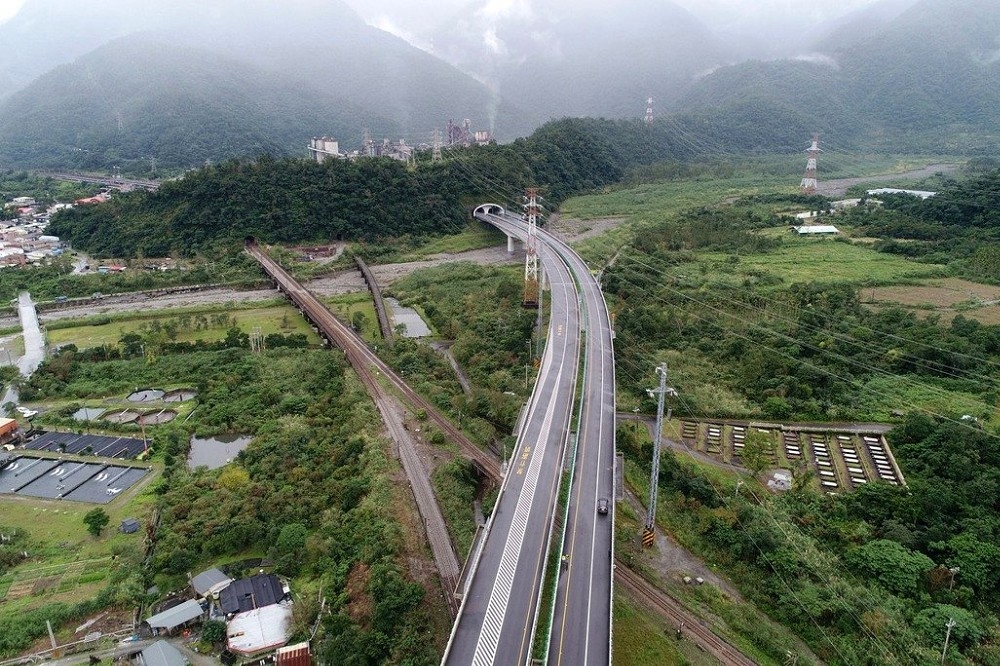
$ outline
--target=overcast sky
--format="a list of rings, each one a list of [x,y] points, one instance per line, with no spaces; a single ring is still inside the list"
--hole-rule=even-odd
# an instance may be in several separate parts
[[[871,4],[877,0],[838,0],[834,2],[803,2],[799,0],[674,0],[704,22],[725,26],[802,22],[804,30],[821,20],[840,16],[865,5]],[[370,23],[404,36],[422,32],[454,16],[467,7],[484,7],[492,14],[515,13],[530,15],[532,7],[543,7],[548,4],[567,0],[344,0]],[[574,0],[572,4],[576,6],[588,4],[586,0]],[[616,0],[589,0],[606,4]]]
[[[487,6],[490,11],[501,13],[508,11],[530,11],[531,6],[543,6],[548,2],[557,2],[561,0],[345,0],[369,23],[400,33],[418,34],[446,20],[470,6]],[[734,25],[742,23],[758,24],[772,19],[779,22],[802,21],[805,25],[820,19],[841,15],[876,0],[839,0],[835,2],[802,2],[798,0],[674,0],[704,21],[726,25]],[[0,0],[0,23],[12,16],[26,0]],[[612,2],[615,0],[598,0],[602,2]]]

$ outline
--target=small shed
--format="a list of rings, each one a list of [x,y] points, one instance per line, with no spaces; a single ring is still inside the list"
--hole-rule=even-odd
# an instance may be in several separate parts
[[[302,642],[296,644],[284,647],[278,648],[275,654],[275,666],[311,666],[311,657],[310,646],[308,642]]]
[[[791,472],[784,470],[776,470],[773,475],[772,478],[767,481],[767,486],[773,490],[787,491],[791,489],[793,478]]]
[[[121,521],[120,528],[120,532],[127,534],[131,534],[137,532],[140,528],[140,524],[138,520],[134,518],[128,518]]]

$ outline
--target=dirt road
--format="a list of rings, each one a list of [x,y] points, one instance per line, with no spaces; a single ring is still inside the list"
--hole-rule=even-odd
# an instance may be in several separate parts
[[[871,184],[890,182],[901,180],[917,180],[930,177],[938,173],[951,174],[961,166],[957,164],[933,164],[922,168],[901,173],[886,174],[863,177],[836,179],[824,181],[820,180],[817,186],[817,194],[828,196],[843,196],[849,188],[855,185],[873,183]]]

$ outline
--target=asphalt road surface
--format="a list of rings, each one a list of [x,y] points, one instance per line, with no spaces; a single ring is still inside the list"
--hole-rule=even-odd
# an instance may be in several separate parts
[[[557,250],[571,270],[579,286],[586,337],[584,372],[578,437],[568,508],[564,547],[567,566],[560,572],[547,663],[562,666],[606,666],[610,663],[613,545],[615,437],[615,374],[610,319],[601,289],[583,260],[568,246],[545,232],[539,232],[543,242]],[[608,499],[608,513],[598,513],[597,505],[600,498]]]
[[[553,516],[575,394],[580,346],[578,300],[574,283],[565,266],[553,252],[543,246],[538,250],[542,268],[550,288],[550,317],[548,338],[539,374],[497,504],[489,522],[488,532],[443,663],[475,666],[524,664],[529,659]],[[506,224],[506,230],[523,237],[524,225]]]

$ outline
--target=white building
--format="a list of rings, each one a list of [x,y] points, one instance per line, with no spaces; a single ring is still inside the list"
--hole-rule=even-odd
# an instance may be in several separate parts
[[[938,192],[901,189],[893,188],[881,188],[877,189],[867,190],[866,194],[870,196],[876,196],[882,194],[905,194],[925,199],[935,196]]]
[[[839,229],[832,225],[804,225],[793,227],[793,229],[800,235],[813,235],[838,234],[840,233]]]
[[[339,142],[331,137],[323,137],[319,138],[313,137],[308,148],[310,155],[316,162],[321,163],[330,158],[340,158],[339,146]]]

